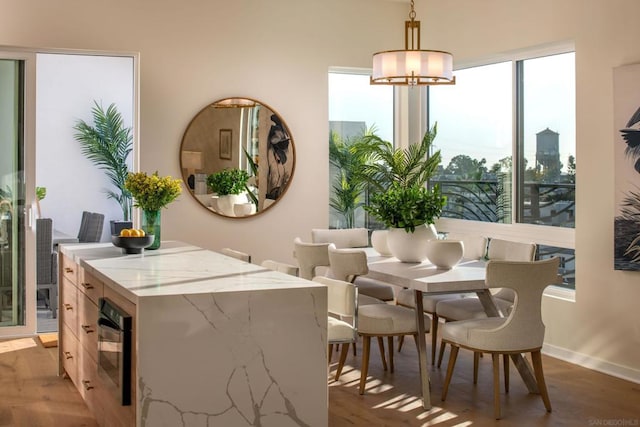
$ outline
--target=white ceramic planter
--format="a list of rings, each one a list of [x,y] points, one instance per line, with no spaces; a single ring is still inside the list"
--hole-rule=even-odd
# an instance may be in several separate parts
[[[218,212],[224,215],[232,217],[236,216],[234,212],[234,205],[238,204],[242,204],[247,202],[247,197],[245,193],[240,194],[233,194],[218,196],[217,201],[217,208]]]
[[[450,269],[457,265],[462,258],[464,253],[464,246],[462,241],[456,240],[430,240],[427,245],[427,257],[431,263],[435,265],[439,269]]]
[[[427,259],[427,246],[429,241],[437,238],[437,232],[433,224],[428,225],[417,226],[414,233],[409,233],[401,228],[393,228],[388,230],[387,238],[387,242],[390,252],[399,260],[403,262],[421,262]]]
[[[371,235],[371,245],[380,255],[385,256],[393,256],[388,246],[387,239],[388,234],[388,230],[374,230]]]

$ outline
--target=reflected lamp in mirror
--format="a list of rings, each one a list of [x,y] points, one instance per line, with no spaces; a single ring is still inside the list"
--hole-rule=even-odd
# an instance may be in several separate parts
[[[187,179],[185,180],[188,184],[190,191],[195,189],[195,173],[203,168],[203,159],[202,152],[196,151],[182,151],[181,156],[181,161],[182,169],[186,169],[186,175]]]
[[[190,193],[198,202],[212,213],[226,217],[235,218],[251,217],[269,209],[283,197],[289,187],[295,168],[295,148],[291,133],[283,118],[269,106],[251,98],[233,97],[218,100],[208,105],[196,114],[185,131],[181,145],[181,166],[184,180],[188,182],[195,181],[193,187],[189,185]],[[221,171],[236,169],[245,170],[249,176],[243,192],[237,195],[217,194],[207,183],[209,177]]]

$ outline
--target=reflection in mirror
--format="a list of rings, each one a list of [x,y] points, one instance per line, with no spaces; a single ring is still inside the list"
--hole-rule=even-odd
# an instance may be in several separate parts
[[[289,129],[283,119],[267,105],[252,99],[244,98],[227,98],[215,102],[202,109],[192,120],[186,130],[182,140],[180,161],[184,180],[188,183],[191,194],[206,208],[217,214],[228,217],[245,217],[261,213],[280,199],[286,191],[293,175],[295,164],[295,150]],[[247,174],[250,179],[240,183],[232,181],[238,177],[246,178]],[[247,173],[231,172],[237,169]]]

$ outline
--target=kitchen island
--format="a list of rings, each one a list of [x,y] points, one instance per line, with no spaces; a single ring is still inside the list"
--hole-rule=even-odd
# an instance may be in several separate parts
[[[326,426],[328,421],[327,362],[326,356],[327,290],[323,285],[279,273],[181,242],[163,242],[160,249],[136,255],[125,255],[111,244],[80,244],[62,245],[60,251],[60,371],[71,378],[101,425],[131,425],[146,426],[253,426]],[[121,390],[100,371],[99,341],[97,337],[98,307],[104,298],[130,314],[133,321],[131,368],[131,406],[120,405]]]

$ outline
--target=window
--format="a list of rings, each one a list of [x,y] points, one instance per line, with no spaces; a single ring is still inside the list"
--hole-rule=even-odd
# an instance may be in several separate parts
[[[562,258],[565,287],[574,287],[575,173],[575,52],[554,52],[505,59],[499,62],[457,70],[455,86],[430,87],[428,97],[429,124],[439,126],[434,149],[441,150],[442,162],[437,175],[431,184],[438,183],[448,200],[442,217],[454,220],[474,221],[474,230],[490,235],[515,234],[538,243],[540,257],[556,255]]]
[[[393,122],[394,116],[393,88],[389,86],[370,86],[370,70],[365,70],[360,73],[345,71],[329,72],[329,123],[330,165],[329,182],[330,194],[330,214],[329,227],[334,228],[362,227],[373,228],[364,210],[360,208],[366,202],[366,189],[363,184],[357,184],[351,174],[354,167],[348,149],[349,145],[368,132],[373,131],[384,140],[392,141],[394,130]]]

